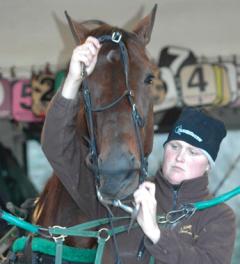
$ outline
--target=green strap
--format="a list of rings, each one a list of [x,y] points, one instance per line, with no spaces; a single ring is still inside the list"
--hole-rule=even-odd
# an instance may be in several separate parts
[[[63,244],[63,252],[62,259],[66,261],[72,262],[89,263],[94,263],[94,262],[96,255],[96,249],[88,249],[71,247]],[[44,238],[38,237],[33,237],[31,244],[33,253],[34,252],[40,252],[40,253],[52,256],[56,256],[56,243],[53,241]],[[28,237],[21,237],[16,239],[13,243],[12,247],[12,251],[15,253],[22,252],[24,249],[26,244],[27,238]]]
[[[103,253],[105,247],[106,239],[100,238],[98,240],[98,246],[95,260],[94,264],[100,264],[102,263],[102,259]]]
[[[56,264],[62,264],[62,258],[63,248],[63,244],[64,238],[60,238],[62,237],[55,239],[56,247],[55,263]]]
[[[66,228],[58,227],[60,226],[50,227],[48,232],[52,235],[77,236],[88,237],[93,237],[98,238],[98,231],[85,230],[87,229],[94,228],[109,223],[109,219],[108,218],[104,218],[96,220],[90,221],[86,223],[81,224]],[[127,225],[123,225],[113,229],[115,230],[113,231],[109,230],[109,235],[112,235],[114,231],[114,233],[120,233],[125,231],[129,228],[128,227]],[[114,222],[119,221],[119,220],[130,219],[130,215],[125,217],[116,217],[112,218],[113,223]],[[135,223],[134,227],[138,226]]]
[[[151,256],[150,259],[149,264],[154,264],[155,262],[155,260],[153,256]]]

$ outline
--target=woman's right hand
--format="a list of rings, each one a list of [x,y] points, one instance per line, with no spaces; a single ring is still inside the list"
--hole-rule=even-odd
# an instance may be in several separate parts
[[[95,37],[89,36],[86,40],[82,45],[76,47],[73,52],[72,55],[69,68],[69,72],[68,75],[76,81],[81,79],[82,65],[82,63],[84,63],[86,67],[86,71],[88,76],[92,73],[96,64],[97,60],[98,53],[101,47],[100,43],[99,42]]]
[[[90,35],[82,45],[76,47],[73,52],[72,55],[69,67],[69,70],[63,86],[62,92],[62,96],[68,99],[72,99],[75,98],[82,81],[82,74],[83,68],[82,70],[83,64],[87,67],[85,69],[88,76],[92,73],[94,69],[96,64],[99,51],[101,47],[101,45],[97,39],[91,36]]]
[[[151,182],[147,181],[144,181],[134,193],[134,197],[136,205],[140,207],[139,212],[137,216],[137,220],[140,226],[145,234],[154,244],[157,243],[160,238],[161,233],[157,222],[157,202],[155,196],[155,184]]]

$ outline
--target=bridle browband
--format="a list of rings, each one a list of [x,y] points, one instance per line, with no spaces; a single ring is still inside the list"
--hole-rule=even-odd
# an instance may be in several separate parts
[[[105,202],[99,190],[100,180],[100,173],[112,174],[116,174],[122,171],[114,171],[113,173],[110,171],[100,170],[98,164],[98,158],[96,140],[94,128],[93,117],[93,112],[102,112],[111,108],[115,106],[120,102],[126,97],[129,103],[131,108],[131,112],[135,130],[140,156],[140,161],[141,161],[139,181],[140,183],[144,181],[148,174],[148,164],[147,159],[144,155],[143,145],[140,134],[140,128],[144,126],[144,121],[137,109],[136,105],[134,101],[134,95],[129,85],[128,74],[129,65],[128,54],[125,44],[122,40],[122,36],[121,32],[117,31],[113,31],[112,35],[105,35],[98,37],[99,43],[111,42],[117,44],[120,50],[121,60],[124,68],[125,82],[126,88],[122,95],[116,99],[112,102],[108,104],[94,108],[92,107],[90,90],[89,92],[86,78],[82,81],[82,90],[85,112],[86,118],[89,134],[90,139],[87,139],[89,146],[90,151],[88,155],[88,166],[93,172],[95,176],[96,182],[97,195],[100,202],[114,205],[123,209],[128,212],[131,212],[132,208],[128,206],[123,205],[120,200],[106,201]],[[85,65],[84,67],[83,67],[85,72]]]

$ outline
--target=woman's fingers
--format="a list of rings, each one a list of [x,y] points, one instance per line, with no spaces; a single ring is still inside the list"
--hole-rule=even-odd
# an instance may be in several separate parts
[[[145,205],[149,207],[155,206],[156,202],[155,195],[154,196],[155,191],[155,187],[152,188],[152,185],[151,187],[152,189],[151,190],[147,188],[145,187],[147,186],[140,186],[139,189],[136,190],[134,194],[135,203],[138,204],[142,204],[144,207]]]
[[[98,49],[100,49],[101,45],[97,38],[90,36],[86,39],[85,43],[91,43]]]
[[[88,37],[84,44],[81,45],[75,48],[73,54],[73,59],[75,60],[79,60],[83,59],[83,62],[87,65],[85,66],[89,66],[97,55],[99,50],[101,46],[99,42],[96,38],[92,37]]]
[[[151,194],[153,196],[155,196],[155,192],[156,188],[154,183],[147,181],[146,181],[142,183],[141,187],[143,187],[147,189]]]

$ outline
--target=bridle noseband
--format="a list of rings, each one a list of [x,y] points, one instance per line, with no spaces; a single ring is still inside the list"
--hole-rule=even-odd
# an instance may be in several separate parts
[[[123,205],[120,200],[117,200],[109,202],[104,200],[99,190],[100,180],[100,173],[109,173],[109,171],[104,171],[99,169],[98,162],[98,158],[96,140],[94,128],[93,117],[93,112],[102,112],[111,108],[115,106],[120,102],[126,97],[129,103],[131,108],[131,112],[135,130],[140,156],[141,165],[140,168],[140,174],[139,179],[140,183],[144,181],[148,174],[148,164],[147,159],[144,155],[143,145],[140,134],[140,128],[144,126],[144,121],[137,109],[137,107],[134,101],[134,95],[129,85],[128,72],[129,65],[128,54],[126,47],[122,39],[122,35],[120,31],[115,31],[110,35],[105,35],[98,37],[99,43],[111,42],[115,43],[120,48],[121,61],[124,67],[125,83],[126,88],[122,95],[110,103],[96,108],[92,107],[90,90],[89,92],[86,78],[82,81],[82,89],[86,119],[90,138],[87,140],[89,144],[88,165],[94,173],[96,181],[96,185],[98,198],[100,202],[114,205],[123,209],[129,213],[132,209],[131,207]],[[118,172],[113,173],[120,173],[120,171],[116,171]]]

